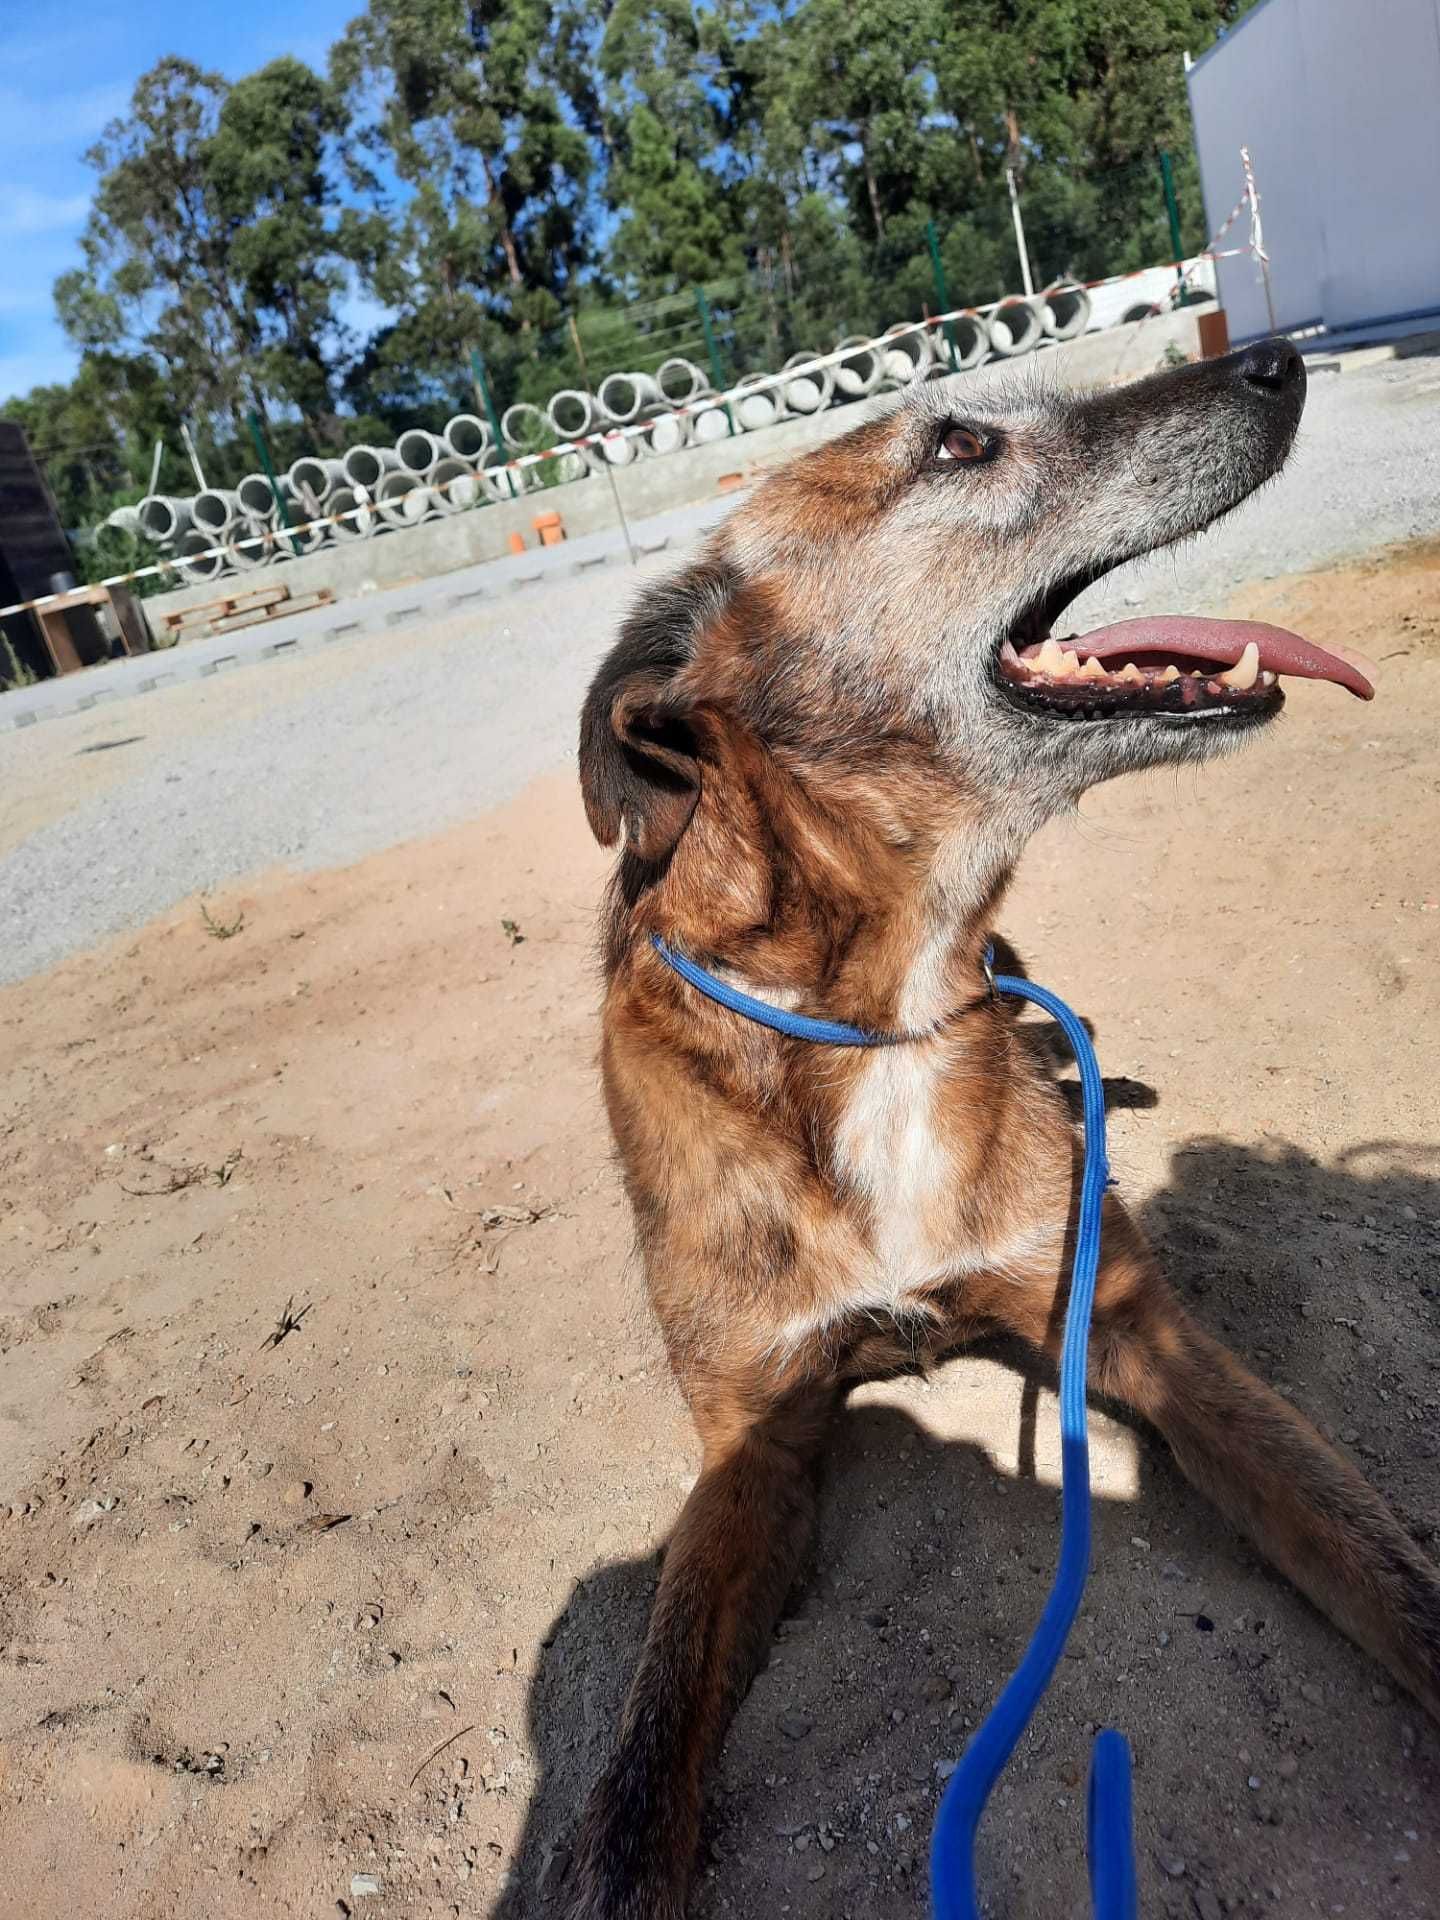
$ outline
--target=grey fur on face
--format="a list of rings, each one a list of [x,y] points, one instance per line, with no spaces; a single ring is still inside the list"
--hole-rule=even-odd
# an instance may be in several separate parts
[[[721,533],[721,549],[745,578],[780,577],[794,603],[807,609],[805,659],[780,644],[768,666],[769,709],[781,711],[790,681],[812,732],[826,723],[814,710],[813,674],[818,654],[838,694],[836,709],[900,710],[958,776],[1033,825],[1096,783],[1149,766],[1201,761],[1233,747],[1254,721],[1138,713],[1085,721],[1022,705],[1007,695],[996,668],[1002,643],[1022,630],[1039,639],[1077,593],[1121,564],[1198,534],[1279,473],[1289,453],[1304,405],[1304,368],[1291,347],[1272,344],[1104,392],[1073,396],[1033,378],[979,391],[973,398],[922,388],[889,413],[762,487]],[[829,473],[848,446],[875,471],[874,506],[859,527],[824,511]],[[969,429],[985,446],[984,458],[946,463],[936,457],[941,438],[951,428]],[[816,511],[804,512],[807,467],[815,475]]]

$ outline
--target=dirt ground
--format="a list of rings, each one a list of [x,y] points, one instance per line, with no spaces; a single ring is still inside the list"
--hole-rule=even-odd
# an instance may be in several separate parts
[[[496,816],[320,877],[276,873],[164,919],[0,996],[0,1914],[146,1920],[253,1915],[556,1915],[577,1804],[605,1754],[669,1527],[695,1471],[695,1445],[646,1318],[597,1092],[593,912],[606,861],[587,839],[571,777],[557,775]],[[1440,548],[1431,546],[1249,592],[1242,610],[1361,648],[1384,665],[1375,704],[1301,684],[1272,736],[1223,767],[1110,788],[1035,845],[1003,923],[1036,972],[1092,1015],[1112,1093],[1114,1165],[1194,1310],[1319,1420],[1440,1555],[1440,1132],[1435,1067],[1440,896]],[[1132,1735],[1144,1912],[1422,1917],[1440,1913],[1440,1732],[1217,1522],[1150,1440],[1099,1414],[1096,1572],[1072,1653],[985,1826],[989,1910],[1011,1920],[1084,1914],[1083,1775],[1095,1723]],[[999,1353],[857,1393],[836,1442],[814,1570],[730,1736],[718,1774],[694,1913],[868,1920],[925,1910],[924,1857],[938,1784],[1027,1637],[1048,1583],[1056,1534],[1054,1403]]]

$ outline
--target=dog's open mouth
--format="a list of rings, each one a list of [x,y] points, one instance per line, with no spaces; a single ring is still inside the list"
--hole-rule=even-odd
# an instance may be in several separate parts
[[[1094,721],[1132,715],[1184,720],[1265,718],[1282,704],[1281,676],[1327,680],[1366,700],[1374,697],[1366,661],[1315,645],[1286,630],[1259,622],[1176,616],[1126,620],[1075,638],[1033,637],[1033,623],[1024,623],[1001,647],[998,666],[1002,685],[1024,702],[1061,717]]]

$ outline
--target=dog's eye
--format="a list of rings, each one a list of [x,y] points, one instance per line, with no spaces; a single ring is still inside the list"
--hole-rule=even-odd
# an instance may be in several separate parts
[[[985,458],[988,450],[985,440],[974,430],[961,426],[949,426],[943,435],[936,454],[940,460],[977,461]]]

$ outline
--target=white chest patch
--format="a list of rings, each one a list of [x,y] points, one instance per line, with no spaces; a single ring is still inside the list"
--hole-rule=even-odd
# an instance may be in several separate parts
[[[877,1297],[870,1304],[899,1308],[911,1292],[942,1275],[953,1261],[953,1251],[933,1243],[927,1227],[938,1199],[954,1175],[935,1122],[935,1099],[942,1060],[936,1049],[907,1046],[877,1051],[865,1060],[856,1086],[837,1128],[835,1146],[839,1172],[871,1203]]]

